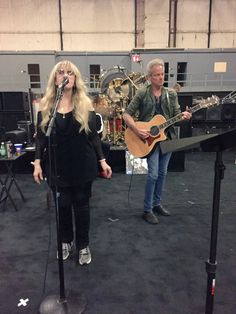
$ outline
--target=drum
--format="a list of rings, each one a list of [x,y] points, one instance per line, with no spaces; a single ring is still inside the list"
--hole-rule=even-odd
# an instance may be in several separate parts
[[[107,88],[114,84],[113,80],[114,81],[118,83],[119,81],[121,82],[125,79],[126,75],[122,72],[118,71],[120,72],[115,71],[115,69],[113,69],[108,71],[101,76],[101,93],[106,94]]]
[[[115,132],[113,131],[118,132],[122,132],[122,119],[120,118],[116,118],[109,121],[109,129],[110,133]]]
[[[123,84],[124,84],[128,83],[132,81],[134,82],[138,80],[141,76],[141,73],[137,72],[138,73],[133,72],[129,74],[128,77],[123,80]]]

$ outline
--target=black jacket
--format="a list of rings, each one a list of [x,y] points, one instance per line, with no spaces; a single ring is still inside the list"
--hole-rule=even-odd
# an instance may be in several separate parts
[[[40,124],[42,120],[42,115],[40,111],[38,114],[37,127],[35,159],[40,159],[42,162],[42,168],[48,178],[51,178],[48,185],[53,186],[57,177],[57,186],[73,186],[90,182],[96,178],[97,174],[97,160],[105,158],[104,157],[101,146],[101,141],[96,130],[96,113],[91,110],[89,118],[89,125],[90,131],[88,135],[83,131],[79,133],[80,123],[74,119],[73,112],[67,113],[63,119],[63,114],[57,113],[56,115],[54,127],[49,140],[49,139],[41,129]],[[51,156],[49,159],[49,146],[51,149]],[[51,172],[49,160],[51,159]]]

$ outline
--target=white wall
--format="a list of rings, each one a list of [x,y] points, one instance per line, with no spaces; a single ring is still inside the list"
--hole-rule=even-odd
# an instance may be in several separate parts
[[[222,48],[220,47],[229,48],[236,48],[236,0],[218,0],[212,2],[216,4],[214,4],[213,9],[212,31],[211,42],[211,46],[214,48]]]
[[[145,41],[145,48],[168,48],[169,26],[169,1],[159,0],[155,1],[151,1],[146,1],[145,4],[145,37],[144,35]]]
[[[135,48],[135,0],[61,0],[63,40],[63,50],[68,51],[128,51]],[[24,50],[28,51],[47,50],[61,51],[60,31],[59,0],[0,0],[0,51]],[[177,17],[177,48],[207,48],[208,34],[209,0],[178,0]],[[143,14],[144,20],[144,48],[167,48],[169,36],[169,0],[144,0],[144,10]],[[210,48],[234,48],[236,36],[236,0],[214,0],[212,8],[212,28]]]
[[[203,0],[193,1],[195,0],[179,0],[178,4],[177,29],[177,37],[176,44],[177,42],[177,47],[182,48],[206,48],[207,46],[208,19],[209,13],[209,1]]]

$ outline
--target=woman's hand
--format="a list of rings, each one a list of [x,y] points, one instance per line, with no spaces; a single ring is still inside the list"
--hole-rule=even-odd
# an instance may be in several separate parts
[[[111,167],[107,164],[105,159],[99,161],[105,178],[110,179],[112,175],[112,171]]]
[[[30,163],[34,165],[34,170],[33,174],[34,180],[36,183],[41,184],[41,183],[43,180],[43,176],[42,169],[40,163],[40,161],[38,160],[36,160],[33,162]]]

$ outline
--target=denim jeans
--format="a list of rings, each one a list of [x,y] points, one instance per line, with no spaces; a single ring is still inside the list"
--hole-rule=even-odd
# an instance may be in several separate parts
[[[145,188],[144,207],[144,211],[147,212],[152,211],[152,208],[157,205],[160,205],[162,197],[162,194],[164,186],[169,162],[171,155],[171,153],[162,154],[159,144],[147,158],[148,170],[146,185]]]

